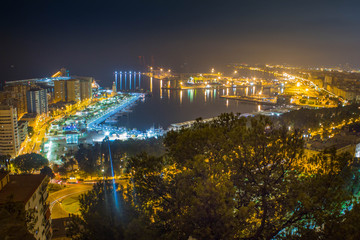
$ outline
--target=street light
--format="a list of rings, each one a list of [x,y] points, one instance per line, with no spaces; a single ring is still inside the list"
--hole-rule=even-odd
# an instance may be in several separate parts
[[[212,68],[211,71],[211,73],[214,73],[214,68]]]
[[[237,74],[237,71],[235,69],[234,74]]]

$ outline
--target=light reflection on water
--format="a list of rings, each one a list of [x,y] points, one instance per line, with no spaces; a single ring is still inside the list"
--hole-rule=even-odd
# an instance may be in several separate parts
[[[268,88],[253,87],[238,87],[212,89],[190,89],[178,90],[162,89],[162,85],[168,87],[170,83],[166,80],[160,80],[139,75],[138,73],[134,74],[132,85],[130,85],[132,77],[126,76],[130,73],[126,74],[120,74],[118,86],[124,91],[132,91],[142,89],[149,92],[150,96],[146,97],[146,101],[137,103],[128,113],[124,113],[118,117],[118,126],[123,126],[129,128],[136,128],[140,130],[144,130],[153,126],[156,127],[161,126],[166,129],[172,123],[177,123],[195,119],[200,117],[204,119],[217,116],[224,112],[247,113],[257,111],[262,108],[255,104],[245,103],[234,100],[227,100],[220,97],[223,95],[238,95],[249,96],[262,92],[263,96],[273,95],[273,90]],[[135,81],[138,77],[139,81]]]

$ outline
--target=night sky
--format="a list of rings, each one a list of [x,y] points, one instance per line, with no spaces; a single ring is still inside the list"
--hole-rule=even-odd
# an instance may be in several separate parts
[[[309,65],[335,65],[348,63],[355,66],[360,66],[360,2],[356,1],[257,1],[253,0],[243,1],[201,1],[170,1],[155,0],[151,1],[89,1],[76,0],[16,1],[9,0],[0,2],[1,35],[0,44],[1,57],[0,62],[1,80],[10,80],[49,76],[62,67],[68,68],[71,74],[93,76],[105,83],[111,82],[113,70],[123,70],[140,69],[139,56],[144,56],[145,65],[150,65],[153,57],[156,66],[168,67],[178,71],[207,71],[212,67],[220,69],[227,64],[235,62],[246,63],[283,63]]]

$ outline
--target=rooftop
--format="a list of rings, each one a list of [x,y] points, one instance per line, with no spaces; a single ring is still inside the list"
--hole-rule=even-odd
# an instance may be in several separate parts
[[[46,177],[46,175],[34,174],[26,174],[22,175],[10,175],[10,181],[0,192],[0,204],[3,203],[7,202],[10,196],[14,196],[13,197],[12,201],[17,202],[22,202],[26,203],[29,200],[36,190],[39,187]]]
[[[37,114],[38,113],[26,113],[26,115],[25,113],[21,119],[23,119],[36,118]]]

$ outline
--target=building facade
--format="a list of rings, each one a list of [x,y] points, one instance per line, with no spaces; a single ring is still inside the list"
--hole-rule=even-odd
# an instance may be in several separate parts
[[[0,100],[3,104],[10,105],[16,107],[18,116],[20,117],[23,114],[27,112],[27,101],[26,94],[30,87],[29,85],[19,84],[15,85],[4,86],[4,91],[0,93]]]
[[[27,92],[27,112],[30,113],[34,113],[41,114],[45,113],[45,115],[48,111],[48,104],[47,91],[44,89],[32,89]]]
[[[66,98],[67,102],[77,102],[81,100],[80,88],[81,88],[80,84],[80,80],[76,79],[71,79],[66,81]]]
[[[65,80],[60,80],[54,81],[55,102],[63,101],[64,102],[78,102],[87,99],[91,99],[92,97],[92,84],[93,78],[91,77],[76,77],[76,78]]]
[[[17,109],[11,106],[3,105],[1,105],[0,108],[0,155],[10,155],[11,157],[15,157],[17,156],[20,149],[20,139],[18,126],[17,115]]]
[[[32,229],[28,231],[35,236],[33,237],[38,240],[44,240],[51,239],[52,235],[51,222],[50,206],[47,200],[48,196],[47,188],[48,184],[48,177],[45,175],[33,175],[29,174],[21,175],[14,175],[2,174],[0,177],[1,186],[0,191],[0,204],[6,204],[9,200],[15,203],[21,204],[25,211],[33,211],[34,215],[33,221],[34,225]]]
[[[54,85],[55,99],[54,97],[55,102],[60,102],[58,101],[66,102],[66,80],[57,80],[59,81],[54,81]]]
[[[28,122],[26,121],[18,121],[18,129],[19,133],[20,143],[23,143],[26,139],[26,138],[28,135]]]
[[[89,77],[84,77],[80,79],[80,83],[81,85],[80,90],[80,94],[81,100],[90,99],[92,98],[92,86],[93,78]]]

